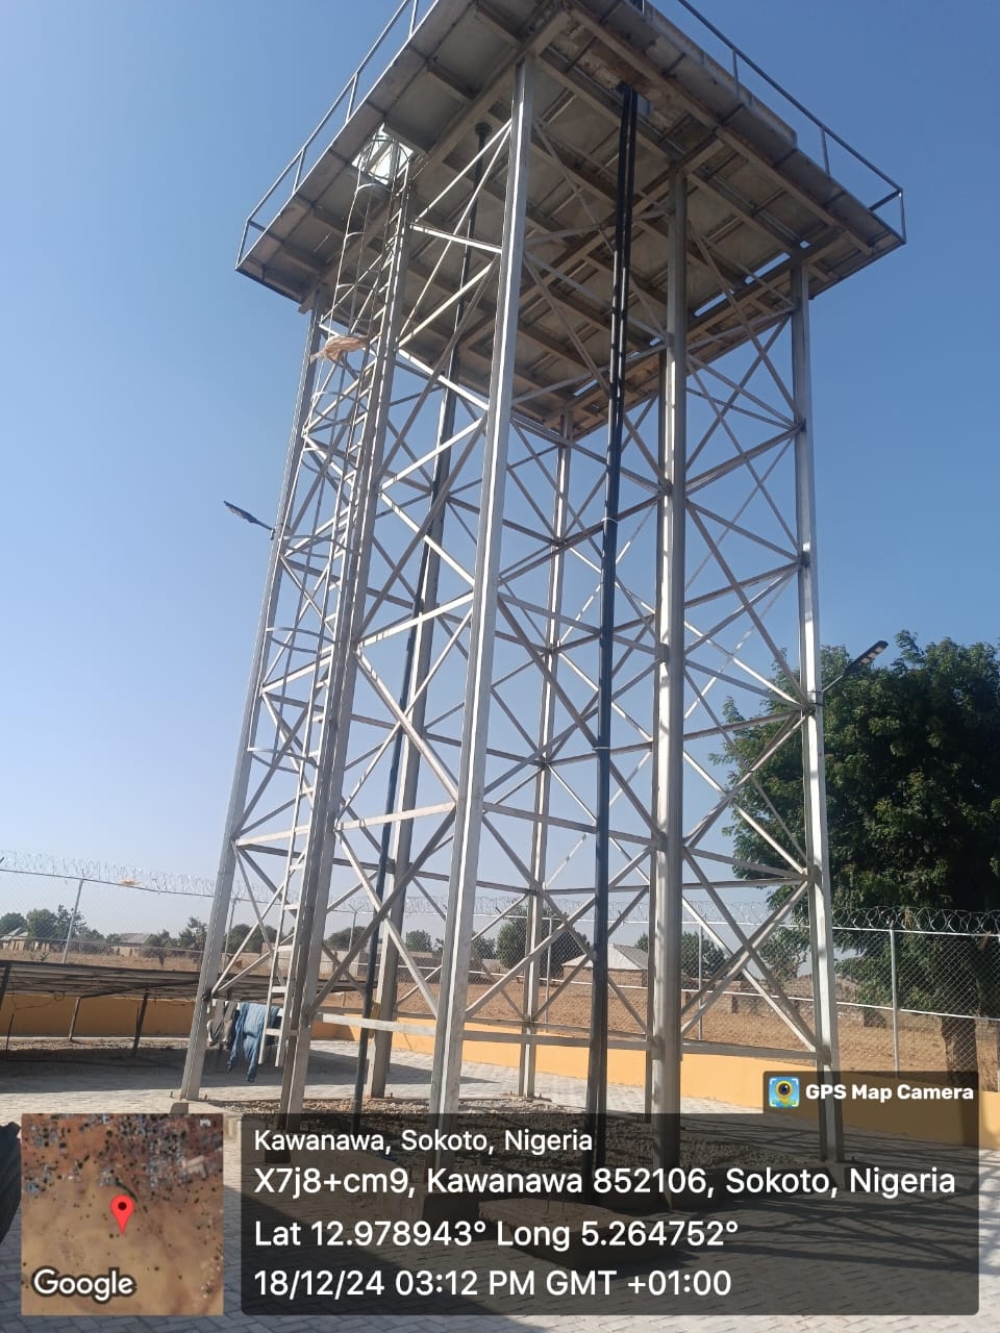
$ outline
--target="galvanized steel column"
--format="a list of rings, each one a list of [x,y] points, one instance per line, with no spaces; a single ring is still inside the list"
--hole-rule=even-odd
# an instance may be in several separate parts
[[[835,986],[834,950],[831,920],[830,879],[822,715],[823,702],[818,611],[815,517],[815,487],[810,366],[808,273],[801,263],[792,272],[793,309],[791,320],[792,362],[792,389],[798,423],[795,450],[796,525],[801,564],[798,579],[800,678],[807,705],[802,732],[805,817],[804,822],[813,987],[813,1023],[815,1036],[817,1074],[821,1081],[831,1082],[839,1064]],[[819,1106],[821,1159],[843,1161],[843,1129],[840,1107],[833,1099],[823,1098]]]
[[[439,507],[429,526],[421,555],[413,612],[415,621],[407,640],[400,707],[409,714],[414,733],[424,735],[428,695],[426,684],[431,662],[445,524],[446,505],[440,501],[450,485],[451,450],[443,448],[436,459],[428,508]],[[411,818],[384,826],[375,894],[381,903],[391,860],[394,896],[386,919],[398,932],[403,927],[415,821]],[[367,1021],[374,1015],[382,1021],[395,1019],[400,951],[388,930],[380,951],[381,930],[376,929],[370,941],[363,1016]],[[401,728],[396,739],[387,813],[412,811],[416,805],[422,755]],[[393,1035],[392,1029],[373,1032],[371,1066],[367,1072],[368,1094],[373,1097],[384,1097],[390,1065]],[[447,445],[455,433],[457,398],[454,388],[445,388],[439,417],[438,446]],[[368,1029],[362,1028],[359,1041],[359,1058],[355,1094],[355,1115],[359,1114],[369,1043]],[[482,155],[490,126],[484,122],[477,125],[477,157],[473,177],[473,188],[479,190],[483,168]],[[449,356],[444,379],[449,386],[460,382],[461,359],[457,342]],[[471,274],[472,246],[465,246],[458,287],[464,290]],[[465,233],[469,241],[474,240],[479,199],[472,202]],[[456,338],[464,321],[466,301],[459,300],[453,321]],[[371,988],[377,966],[377,984],[373,1008]]]
[[[384,299],[374,360],[362,370],[362,376],[370,375],[360,441],[349,446],[358,451],[348,522],[334,633],[329,655],[329,673],[315,794],[287,984],[289,1012],[286,1016],[287,1043],[279,1108],[281,1116],[300,1114],[304,1093],[336,838],[335,824],[339,817],[357,670],[356,631],[364,613],[372,551],[372,534],[380,495],[379,477],[388,421],[400,323],[408,232],[408,169],[397,161],[391,208],[397,210],[394,233],[389,234],[390,251],[386,258]]]
[[[656,1164],[666,1168],[679,1162],[679,1135],[681,1042],[681,946],[684,858],[683,790],[684,770],[685,570],[687,314],[686,286],[687,180],[681,173],[672,183],[668,246],[667,340],[663,357],[659,457],[663,492],[658,519],[658,556],[656,610],[657,667],[655,676],[653,777],[655,840],[653,861],[652,956],[651,1109],[654,1115]]]
[[[499,288],[484,450],[482,482],[453,849],[429,1106],[430,1113],[442,1115],[456,1110],[459,1094],[483,806],[503,515],[526,214],[528,165],[532,123],[533,59],[519,61],[515,69]]]
[[[530,959],[525,971],[522,1006],[524,1035],[529,1038],[521,1048],[519,1072],[519,1095],[534,1097],[537,1054],[537,1044],[531,1039],[537,1032],[541,957],[545,956],[547,989],[551,985],[552,949],[551,943],[545,955],[530,957],[543,939],[542,930],[545,915],[541,896],[546,877],[552,772],[549,751],[552,742],[556,707],[556,680],[559,659],[558,646],[561,635],[560,615],[564,577],[565,555],[564,543],[567,533],[571,445],[570,440],[571,422],[567,413],[562,422],[563,439],[557,456],[552,523],[553,551],[550,564],[546,605],[546,643],[544,649],[546,672],[542,682],[538,735],[539,763],[535,786],[530,870],[533,895],[529,902],[526,926],[526,952]],[[550,919],[550,937],[557,924]]]
[[[627,387],[628,317],[637,117],[637,95],[628,85],[624,88],[619,137],[615,248],[611,321],[608,439],[600,585],[600,606],[596,744],[597,782],[595,833],[595,913],[592,982],[591,1035],[586,1094],[587,1124],[594,1141],[593,1165],[604,1164],[603,1118],[607,1100],[608,1007],[608,958],[610,921],[611,761],[615,660],[616,603],[622,448],[624,444]]]

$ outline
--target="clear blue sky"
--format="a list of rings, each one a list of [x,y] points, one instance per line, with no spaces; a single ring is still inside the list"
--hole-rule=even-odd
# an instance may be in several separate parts
[[[272,3],[4,0],[0,76],[0,140],[3,164],[0,443],[2,462],[0,847],[212,876],[218,853],[267,554],[267,536],[226,516],[223,497],[269,517],[276,501],[305,326],[293,305],[233,273],[242,220],[339,91],[393,6],[388,0]],[[703,12],[823,119],[906,187],[910,245],[816,303],[813,324],[824,640],[860,649],[907,626],[923,638],[997,639],[995,584],[1000,542],[996,511],[997,266],[987,256],[1000,210],[995,93],[1000,11],[993,0],[753,0],[704,0]],[[14,885],[0,876],[0,904]]]

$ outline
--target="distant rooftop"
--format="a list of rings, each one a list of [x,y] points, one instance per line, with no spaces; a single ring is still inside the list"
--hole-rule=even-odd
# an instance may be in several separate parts
[[[648,952],[634,946],[612,943],[608,947],[608,965],[612,970],[629,971],[647,971],[649,964]],[[572,967],[580,963],[585,955],[579,955],[567,961],[567,966]],[[585,968],[593,967],[592,961],[588,955],[581,965]]]

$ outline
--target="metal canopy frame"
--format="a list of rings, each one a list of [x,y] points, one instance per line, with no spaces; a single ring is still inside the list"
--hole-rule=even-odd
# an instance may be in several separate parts
[[[678,1111],[682,1050],[726,1049],[693,1038],[729,979],[741,974],[788,1027],[790,1042],[773,1057],[810,1054],[823,1074],[837,1066],[823,776],[808,328],[809,298],[901,244],[903,238],[801,152],[793,131],[649,6],[437,0],[311,171],[299,159],[292,196],[242,250],[238,268],[313,310],[183,1091],[197,1095],[211,1014],[239,969],[219,967],[234,881],[273,931],[269,1001],[283,1009],[274,1047],[284,1071],[281,1110],[294,1116],[303,1102],[311,1020],[364,954],[370,967],[356,1019],[374,1042],[367,1088],[384,1092],[394,1032],[434,1034],[431,1110],[456,1108],[464,1041],[487,1038],[521,1045],[520,1091],[532,1096],[539,1045],[590,1045],[589,1107],[603,1105],[608,1046],[646,1050],[652,1110]],[[774,852],[767,865],[738,864],[722,831],[727,820],[751,820],[740,798],[783,744],[803,753],[804,842],[774,816],[754,826]],[[816,994],[811,1019],[787,997],[763,946],[793,912],[808,913]],[[650,1004],[644,1013],[607,972],[608,942],[637,919],[651,924]],[[525,957],[474,996],[468,988],[477,939],[524,915]],[[727,962],[684,1001],[679,947],[685,918],[721,945]],[[428,976],[406,944],[407,911],[439,912],[444,936],[440,968]],[[749,721],[774,723],[766,749],[738,773],[716,757]],[[763,924],[747,931],[726,904],[749,883],[785,896]],[[591,1023],[570,1025],[552,1011],[589,969],[599,985]],[[341,958],[323,944],[329,912],[360,904],[364,924]],[[562,936],[579,953],[541,998],[545,956]],[[501,902],[486,926],[476,926],[479,895]],[[824,1154],[839,1151],[834,1117],[822,1125]],[[729,934],[705,920],[710,904]]]

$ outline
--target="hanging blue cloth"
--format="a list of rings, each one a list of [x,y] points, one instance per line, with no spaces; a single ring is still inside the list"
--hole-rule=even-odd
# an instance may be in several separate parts
[[[237,1010],[229,1034],[228,1043],[230,1054],[228,1068],[232,1070],[241,1056],[248,1066],[247,1083],[255,1082],[258,1065],[264,1045],[264,1027],[276,1027],[280,1013],[278,1007],[251,1003],[242,1003]]]

